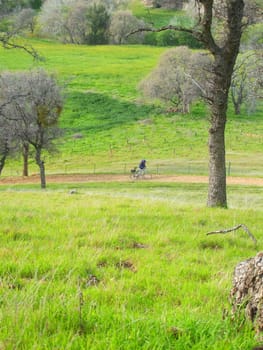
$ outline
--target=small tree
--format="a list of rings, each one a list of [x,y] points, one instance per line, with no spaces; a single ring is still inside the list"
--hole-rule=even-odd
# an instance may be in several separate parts
[[[20,28],[10,26],[12,22],[10,19],[10,17],[14,10],[21,10],[22,7],[29,3],[25,0],[20,2],[14,1],[0,1],[0,21],[7,21],[5,25],[1,28],[0,33],[0,43],[4,48],[13,49],[21,49],[28,53],[36,59],[42,59],[39,55],[36,50],[22,40],[21,37],[17,41],[16,38],[20,33]]]
[[[17,96],[12,98],[12,102],[5,105],[3,114],[8,122],[12,120],[12,126],[13,132],[19,140],[24,150],[28,149],[28,145],[32,145],[35,150],[35,160],[40,169],[41,187],[46,188],[45,169],[44,161],[42,157],[42,153],[45,149],[49,151],[52,149],[54,139],[61,134],[58,125],[58,119],[62,110],[62,101],[61,92],[54,77],[48,74],[43,70],[30,71],[32,72],[7,73],[2,76],[2,80],[8,88],[6,92],[6,97],[10,99],[10,96]],[[18,90],[23,91],[24,96],[18,96]]]
[[[110,15],[107,9],[104,4],[100,3],[102,4],[94,4],[88,7],[87,12],[87,22],[89,30],[88,39],[88,44],[94,45],[95,44],[106,44],[108,41],[108,29],[109,27]]]
[[[112,14],[111,19],[109,30],[110,39],[111,43],[116,44],[134,44],[134,43],[138,44],[143,42],[144,38],[144,33],[138,33],[132,36],[127,36],[127,34],[139,27],[144,27],[144,22],[140,20],[133,16],[131,11],[127,10],[119,10]]]
[[[58,127],[58,119],[62,110],[62,99],[60,89],[57,84],[56,79],[42,70],[38,71],[33,71],[26,75],[25,80],[25,88],[29,93],[28,102],[26,101],[23,109],[24,117],[23,125],[24,131],[23,139],[34,147],[35,151],[35,160],[40,169],[41,187],[46,188],[45,169],[44,161],[42,158],[42,152],[44,149],[51,150],[53,145],[53,140],[60,135],[60,131]]]
[[[27,9],[22,9],[19,13],[13,16],[13,23],[14,21],[13,27],[15,31],[29,31],[32,35],[34,32],[34,31],[36,23],[36,11],[30,8],[25,8]]]
[[[258,100],[262,97],[262,81],[263,63],[262,58],[255,52],[250,52],[242,54],[238,56],[234,71],[232,77],[230,91],[231,98],[234,106],[235,114],[240,114],[241,110],[241,106],[245,103],[248,111],[250,112],[254,110]]]
[[[99,44],[106,43],[108,39],[108,30],[110,17],[113,12],[126,1],[122,0],[108,0],[104,1],[100,0],[46,0],[43,4],[39,17],[39,22],[42,28],[43,33],[56,38],[65,43],[86,44]]]
[[[8,156],[11,152],[12,150],[13,142],[15,139],[12,127],[11,126],[1,114],[0,117],[0,127],[1,131],[0,136],[0,176],[2,172],[5,165],[6,160]]]
[[[7,158],[10,154],[15,154],[19,148],[19,139],[16,133],[16,127],[15,123],[17,118],[12,114],[10,114],[10,110],[12,110],[12,107],[15,102],[15,100],[25,96],[21,90],[14,90],[12,87],[15,81],[12,78],[7,85],[8,78],[7,80],[4,73],[0,77],[0,176],[2,172]]]
[[[180,111],[183,113],[188,113],[192,102],[201,97],[208,97],[208,92],[207,81],[208,83],[211,67],[211,59],[207,54],[199,52],[195,52],[186,47],[178,47],[169,50],[163,54],[156,69],[153,70],[147,78],[143,80],[139,86],[139,89],[143,92],[144,96],[152,98],[157,98],[166,102],[171,103]]]

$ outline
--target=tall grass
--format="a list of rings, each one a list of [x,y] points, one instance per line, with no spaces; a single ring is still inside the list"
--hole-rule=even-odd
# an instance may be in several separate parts
[[[254,255],[262,244],[260,220],[262,216],[260,201],[250,209],[240,207],[237,195],[242,196],[242,190],[237,187],[232,188],[237,208],[228,210],[218,209],[214,210],[202,208],[198,204],[205,191],[204,185],[162,185],[145,183],[97,184],[77,185],[75,195],[68,194],[73,185],[55,185],[44,192],[29,186],[1,187],[0,274],[0,285],[1,289],[0,306],[1,319],[0,330],[1,348],[6,349],[152,349],[225,349],[251,349],[256,342],[255,336],[249,323],[231,319],[229,294],[234,266],[240,261]],[[258,239],[258,247],[242,231],[216,236],[205,236],[208,231],[234,226],[240,222],[245,223]],[[188,199],[188,205],[183,201],[183,192]],[[254,198],[260,198],[259,192]]]

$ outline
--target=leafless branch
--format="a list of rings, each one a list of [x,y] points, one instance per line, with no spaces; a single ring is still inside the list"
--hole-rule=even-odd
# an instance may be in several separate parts
[[[8,101],[5,102],[0,105],[0,113],[4,118],[5,116],[4,112],[3,114],[3,109],[7,106],[15,102],[16,102],[17,99],[22,98],[28,97],[28,94],[18,94],[14,96],[11,96]],[[13,118],[8,117],[9,120],[17,120],[17,118],[15,119],[11,119]]]
[[[202,87],[191,75],[184,72],[184,74],[187,78],[191,79],[191,80],[196,87],[201,91],[204,97],[208,94],[206,92]]]
[[[238,230],[239,228],[243,228],[244,230],[248,235],[254,242],[256,244],[257,244],[257,240],[256,239],[253,235],[249,230],[247,226],[243,224],[240,224],[232,228],[221,230],[208,232],[206,235],[217,234],[225,234],[232,231]]]
[[[171,25],[166,25],[168,26],[163,26],[159,28],[154,28],[148,27],[138,28],[135,30],[127,34],[127,36],[129,36],[136,33],[143,32],[159,32],[169,30],[173,30],[177,31],[186,32],[191,34],[194,35],[195,31],[192,29],[187,28],[179,26]]]
[[[27,44],[20,44],[14,40],[14,33],[2,33],[4,34],[0,34],[0,42],[5,49],[21,49],[32,56],[35,60],[42,61],[44,60],[44,57],[39,54],[33,47]]]

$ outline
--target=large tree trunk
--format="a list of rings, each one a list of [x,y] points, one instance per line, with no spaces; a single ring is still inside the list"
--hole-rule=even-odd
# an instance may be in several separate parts
[[[47,188],[46,187],[46,183],[45,170],[44,162],[45,161],[41,160],[41,148],[37,148],[36,151],[36,157],[35,155],[36,162],[39,167],[40,171],[41,187],[43,189]]]
[[[228,96],[234,67],[239,50],[240,43],[244,3],[243,0],[235,0],[227,1],[227,27],[226,29],[227,37],[222,47],[217,46],[211,37],[211,26],[208,31],[207,24],[212,17],[212,7],[213,1],[201,1],[206,7],[206,19],[209,21],[204,23],[204,31],[207,42],[207,46],[213,54],[214,58],[213,71],[213,78],[211,90],[211,126],[209,132],[209,185],[207,205],[210,207],[227,207],[226,182],[225,149],[225,128],[227,117]]]
[[[225,140],[224,136],[225,128],[225,120],[214,120],[209,131],[209,185],[207,205],[210,207],[227,207],[226,182],[225,154]]]
[[[210,207],[227,207],[226,182],[225,151],[225,128],[227,117],[226,118],[228,95],[231,79],[231,72],[228,73],[227,64],[222,57],[216,57],[214,65],[214,77],[212,89],[212,93],[213,103],[211,107],[211,120],[210,118],[211,125],[209,131],[209,185],[207,205]],[[226,73],[222,76],[222,71]]]

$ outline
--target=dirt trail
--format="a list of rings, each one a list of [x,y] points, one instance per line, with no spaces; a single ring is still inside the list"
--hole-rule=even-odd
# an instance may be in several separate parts
[[[95,174],[89,174],[85,175],[79,174],[67,174],[63,175],[47,175],[46,178],[47,183],[70,183],[93,182],[126,182],[132,181],[129,177],[129,175]],[[208,183],[208,176],[177,175],[153,175],[151,179],[147,179],[142,181],[161,182],[166,182],[189,183]],[[32,175],[28,177],[4,177],[0,178],[0,185],[15,184],[31,184],[40,183],[39,175]],[[248,185],[263,186],[263,178],[253,178],[231,177],[227,177],[227,183],[230,184]]]

